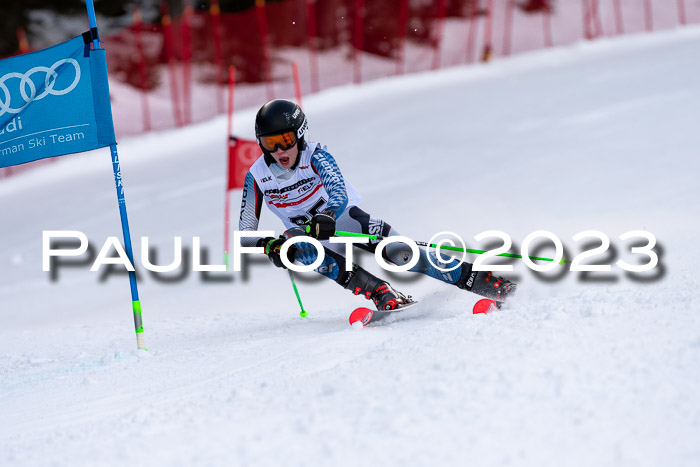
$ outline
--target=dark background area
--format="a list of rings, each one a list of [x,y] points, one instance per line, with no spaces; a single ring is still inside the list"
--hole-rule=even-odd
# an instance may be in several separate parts
[[[0,4],[0,58],[15,54],[19,48],[17,29],[22,27],[33,49],[53,45],[45,43],[44,25],[32,22],[32,12],[42,11],[59,16],[73,16],[86,18],[85,0],[3,0]],[[108,35],[112,30],[127,27],[131,22],[131,15],[135,7],[140,7],[145,22],[159,22],[161,0],[94,0],[95,9],[100,18],[108,20],[99,22],[101,33]],[[219,0],[221,12],[235,12],[242,11],[252,8],[255,4],[255,0]],[[172,16],[180,15],[184,8],[185,0],[167,0]],[[209,9],[209,0],[195,0],[191,3],[196,10],[205,11]],[[281,0],[267,0],[267,3],[276,3]],[[71,31],[66,37],[74,36],[76,31]]]
[[[100,33],[110,50],[110,72],[116,78],[141,88],[152,89],[158,86],[156,66],[169,62],[168,56],[194,63],[215,63],[215,53],[212,41],[213,22],[210,13],[210,0],[94,0]],[[391,59],[397,59],[402,39],[438,48],[437,19],[444,16],[465,18],[486,15],[484,0],[448,0],[440,1],[409,0],[403,27],[398,17],[403,0],[364,0],[364,17],[360,47],[364,52]],[[41,49],[64,41],[88,29],[85,0],[3,0],[0,4],[0,57],[7,57],[21,52],[18,30],[23,31],[27,39],[24,51]],[[261,43],[261,32],[256,15],[255,0],[220,0],[221,60],[223,67],[236,66],[238,80],[252,83],[265,81]],[[357,40],[355,36],[356,0],[315,0],[315,49],[328,50],[345,44],[355,48]],[[273,62],[275,48],[308,46],[306,0],[266,0],[266,17]],[[525,12],[536,12],[551,8],[551,0],[519,0],[514,4]],[[162,4],[167,4],[172,23],[170,44],[165,42]],[[187,5],[191,5],[197,18],[186,32],[182,26],[183,11]],[[199,77],[203,81],[225,83],[228,77],[220,70],[211,76]],[[138,6],[144,26],[135,28],[133,13]],[[145,49],[143,59],[136,45],[137,35],[142,35]],[[140,69],[142,59],[146,62],[146,71]],[[185,35],[192,45],[185,46]]]

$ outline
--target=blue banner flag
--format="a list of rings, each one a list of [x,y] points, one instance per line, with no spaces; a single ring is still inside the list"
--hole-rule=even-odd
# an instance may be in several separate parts
[[[40,159],[91,150],[116,144],[110,102],[105,49],[90,49],[91,38],[90,32],[50,48],[0,61],[0,167],[12,166]]]

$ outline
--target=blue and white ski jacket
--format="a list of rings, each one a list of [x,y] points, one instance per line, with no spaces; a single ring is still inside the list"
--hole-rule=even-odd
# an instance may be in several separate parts
[[[305,149],[299,154],[299,160],[294,169],[286,169],[275,163],[268,165],[263,154],[259,157],[246,174],[242,196],[239,224],[239,230],[257,230],[263,203],[281,219],[286,229],[306,224],[316,212],[332,211],[338,219],[350,207],[359,205],[362,200],[357,190],[344,178],[331,154],[326,151],[326,147],[314,142],[308,142]],[[244,239],[243,246],[253,246],[258,239]]]

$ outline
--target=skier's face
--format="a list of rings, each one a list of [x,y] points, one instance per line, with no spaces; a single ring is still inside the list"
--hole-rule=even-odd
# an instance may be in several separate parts
[[[279,148],[274,152],[271,153],[272,156],[278,164],[285,168],[289,168],[294,165],[298,156],[298,145],[296,144],[289,149],[285,150]]]

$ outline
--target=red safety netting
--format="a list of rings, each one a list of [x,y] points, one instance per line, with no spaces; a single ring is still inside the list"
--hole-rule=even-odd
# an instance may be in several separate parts
[[[143,23],[136,11],[131,27],[103,38],[107,50],[113,113],[118,137],[180,126],[208,119],[225,111],[229,66],[235,66],[236,108],[255,107],[275,97],[294,98],[293,63],[297,65],[301,95],[340,85],[362,82],[388,76],[477,62],[543,48],[616,35],[654,31],[700,22],[700,2],[688,0],[398,0],[287,0],[268,4],[258,0],[256,6],[240,13],[220,13],[216,0],[212,0],[209,12],[195,12],[188,6],[180,17],[172,18],[164,5],[159,24]],[[0,177],[15,173],[23,168],[5,168]]]

